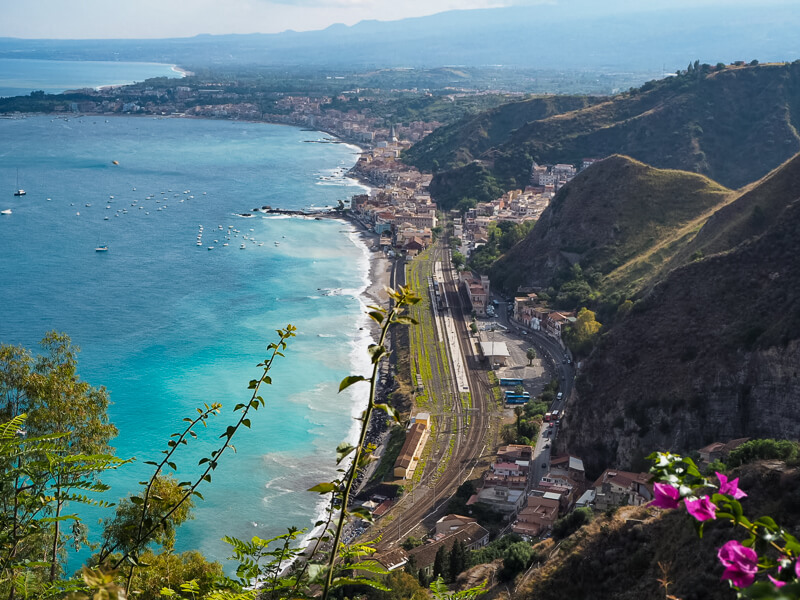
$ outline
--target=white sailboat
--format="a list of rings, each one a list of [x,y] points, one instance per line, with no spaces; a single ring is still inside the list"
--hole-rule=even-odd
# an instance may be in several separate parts
[[[16,186],[17,188],[15,192],[14,191],[14,196],[18,197],[26,195],[26,194],[25,190],[20,188],[19,185],[19,171],[17,168],[16,175]]]

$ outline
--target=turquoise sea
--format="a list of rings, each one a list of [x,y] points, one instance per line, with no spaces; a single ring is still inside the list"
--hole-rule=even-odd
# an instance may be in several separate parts
[[[40,90],[50,94],[57,94],[68,90],[84,88],[94,88],[107,85],[120,85],[143,81],[148,78],[161,77],[182,77],[181,73],[173,69],[173,65],[155,63],[99,61],[65,61],[0,58],[0,97],[27,95],[33,91]]]
[[[79,372],[83,380],[108,387],[113,404],[109,415],[121,432],[115,443],[119,457],[136,457],[136,463],[107,476],[112,501],[129,493],[150,473],[144,460],[157,460],[170,435],[205,402],[223,402],[223,414],[212,421],[212,427],[178,459],[181,479],[188,479],[231,421],[233,406],[249,398],[248,381],[257,377],[267,344],[277,339],[274,330],[291,322],[299,331],[272,374],[274,384],[263,393],[269,407],[254,414],[251,428],[235,438],[236,453],[225,454],[211,484],[203,484],[194,519],[179,531],[178,550],[195,548],[218,560],[229,554],[222,535],[272,537],[291,525],[309,527],[319,507],[317,496],[303,490],[333,477],[336,445],[353,433],[360,390],[337,395],[338,382],[351,372],[366,372],[367,325],[361,296],[367,283],[368,252],[351,226],[343,221],[272,217],[257,212],[249,219],[236,215],[264,205],[294,209],[331,205],[364,189],[342,174],[357,160],[357,148],[343,144],[307,143],[325,135],[277,125],[185,119],[32,117],[0,120],[0,210],[11,209],[12,215],[0,215],[0,342],[34,347],[48,329],[64,330],[80,348]],[[17,177],[27,196],[13,197]],[[108,252],[95,252],[98,245],[108,245]],[[95,531],[97,513],[88,520]]]

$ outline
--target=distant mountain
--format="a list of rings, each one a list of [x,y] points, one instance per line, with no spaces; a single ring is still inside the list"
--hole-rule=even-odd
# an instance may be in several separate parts
[[[350,27],[335,25],[320,31],[241,35],[205,35],[188,38],[153,40],[44,40],[0,39],[0,57],[40,58],[84,60],[132,60],[173,62],[189,66],[228,65],[236,64],[342,66],[393,66],[426,67],[446,65],[501,65],[576,70],[601,68],[656,71],[672,71],[697,58],[708,62],[758,59],[765,60],[789,60],[800,56],[800,43],[796,34],[800,27],[800,15],[791,1],[761,2],[754,6],[741,5],[732,10],[700,6],[689,9],[684,5],[655,10],[646,2],[597,2],[593,0],[570,0],[530,6],[447,12],[425,17],[386,22],[364,21]]]
[[[711,217],[688,246],[719,252],[701,257],[670,272],[601,338],[599,345],[581,367],[574,398],[568,407],[564,443],[571,451],[581,456],[596,470],[608,465],[639,465],[643,456],[656,449],[686,451],[704,446],[712,441],[746,437],[800,438],[800,236],[800,154],[751,188],[746,190]]]
[[[563,162],[577,164],[585,157],[602,157],[617,153],[624,154],[657,167],[692,171],[706,175],[726,186],[735,188],[759,179],[800,150],[800,60],[790,64],[727,67],[723,69],[701,65],[680,76],[649,82],[640,88],[571,112],[531,121],[512,132],[507,139],[475,156],[466,140],[494,125],[474,118],[428,136],[409,155],[409,161],[426,166],[434,156],[443,165],[457,165],[467,158],[479,158],[491,183],[507,189],[528,184],[532,160],[541,164]],[[449,173],[438,173],[431,189],[440,189],[437,179],[460,180],[459,169],[475,168],[468,164]],[[461,189],[460,193],[470,196],[471,189]],[[477,177],[475,186],[479,188],[484,181]]]
[[[607,295],[615,294],[624,300],[656,280],[662,266],[680,250],[714,212],[732,199],[731,191],[703,176],[682,171],[656,169],[628,157],[616,155],[592,165],[560,190],[528,236],[494,264],[491,271],[492,284],[513,293],[520,285],[546,289],[558,274],[579,263],[584,272],[593,272],[598,276],[597,285]]]

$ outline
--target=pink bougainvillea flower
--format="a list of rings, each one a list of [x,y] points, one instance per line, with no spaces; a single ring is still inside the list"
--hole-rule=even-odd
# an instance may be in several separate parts
[[[744,546],[735,540],[731,540],[722,546],[718,552],[718,557],[720,561],[726,568],[721,578],[723,580],[729,580],[737,587],[742,588],[750,586],[754,581],[757,570],[758,554],[752,549]]]
[[[779,588],[785,586],[787,582],[784,582],[776,579],[770,575],[767,575],[768,579],[777,587]]]
[[[800,560],[799,560],[795,562],[795,573],[798,578],[800,578]]]
[[[680,493],[679,489],[671,485],[659,483],[654,483],[654,499],[651,503],[652,506],[667,509],[677,508],[680,503]]]
[[[720,484],[719,491],[722,494],[730,495],[735,499],[739,499],[747,496],[747,494],[738,488],[739,479],[738,477],[732,480],[728,480],[727,476],[721,473],[715,472]]]
[[[699,521],[705,521],[717,518],[716,517],[716,507],[706,495],[700,498],[685,498],[684,501],[688,513]]]

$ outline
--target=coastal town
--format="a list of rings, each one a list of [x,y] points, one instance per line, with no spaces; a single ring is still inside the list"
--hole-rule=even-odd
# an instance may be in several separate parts
[[[376,397],[403,414],[398,425],[382,415],[371,424],[363,447],[376,450],[378,460],[360,470],[349,508],[354,510],[342,538],[345,543],[374,542],[374,559],[389,572],[407,572],[426,587],[442,576],[451,584],[466,568],[464,553],[486,551],[508,539],[553,554],[564,537],[596,515],[612,516],[623,507],[647,507],[655,498],[652,475],[643,467],[610,464],[592,471],[589,457],[569,448],[564,433],[570,426],[576,380],[584,366],[568,340],[580,317],[580,309],[565,310],[538,288],[520,286],[511,292],[494,288],[488,272],[476,259],[511,226],[527,234],[567,184],[605,157],[586,157],[577,163],[531,164],[526,183],[484,202],[471,201],[450,210],[442,210],[430,193],[434,176],[403,161],[411,147],[444,126],[437,120],[396,120],[356,106],[369,95],[355,89],[335,95],[279,94],[260,103],[221,84],[185,85],[178,83],[76,91],[74,101],[68,93],[52,111],[60,116],[125,115],[156,118],[200,118],[285,124],[309,131],[308,143],[358,145],[356,164],[342,175],[360,181],[367,191],[339,201],[338,208],[291,210],[265,206],[251,210],[306,217],[348,219],[367,241],[372,252],[373,286],[408,286],[422,301],[409,312],[415,323],[410,332],[395,332],[386,344],[394,356],[380,368]],[[717,441],[693,451],[699,467],[709,470],[750,438]],[[366,292],[377,303],[386,302],[385,294]],[[640,523],[633,512],[624,511],[626,523]],[[475,94],[454,89],[452,99]],[[237,213],[239,217],[254,218],[253,213]],[[196,244],[202,246],[202,224]]]
[[[542,414],[535,415],[538,433],[529,444],[503,443],[478,462],[469,481],[459,478],[455,487],[442,490],[441,499],[434,493],[429,505],[436,518],[419,521],[392,544],[380,546],[377,559],[387,570],[411,569],[424,583],[442,574],[442,555],[480,549],[499,535],[514,534],[525,540],[549,539],[558,523],[577,509],[604,511],[621,506],[642,506],[654,498],[649,474],[609,467],[593,481],[587,479],[581,457],[573,456],[559,441],[560,428],[569,425],[564,411],[575,370],[562,334],[576,318],[575,312],[550,309],[533,290],[520,289],[513,298],[503,298],[493,291],[488,277],[463,267],[476,250],[489,243],[492,229],[502,223],[521,224],[536,222],[560,189],[599,159],[586,157],[580,164],[533,164],[526,188],[511,190],[493,200],[444,214],[439,211],[428,190],[433,176],[403,162],[403,153],[442,125],[436,121],[391,122],[354,108],[345,111],[331,106],[358,98],[358,92],[332,97],[286,95],[276,100],[270,111],[262,111],[256,103],[244,101],[220,85],[197,88],[177,84],[170,88],[81,90],[93,98],[65,103],[55,111],[76,114],[121,114],[265,121],[297,126],[330,134],[325,143],[352,142],[363,149],[350,174],[371,187],[369,192],[345,201],[347,216],[374,238],[374,248],[403,269],[444,239],[451,258],[454,252],[464,257],[454,281],[474,326],[470,336],[481,372],[492,372],[500,402],[492,412],[492,419],[507,426],[525,403],[536,402],[548,381],[559,381],[562,389]],[[400,492],[413,496],[426,486],[435,486],[441,472],[432,475],[426,467],[436,435],[431,414],[412,405],[407,428],[395,455],[383,457],[393,461],[382,481],[363,481],[358,504],[373,516],[374,526],[352,522],[348,540],[384,527],[404,513]],[[722,443],[700,450],[702,456],[716,450],[715,459],[734,448]],[[467,492],[456,513],[447,510],[467,484]],[[526,345],[536,346],[540,354],[532,361],[524,354]],[[438,308],[446,310],[445,291],[435,290]],[[417,375],[420,390],[431,383]]]

